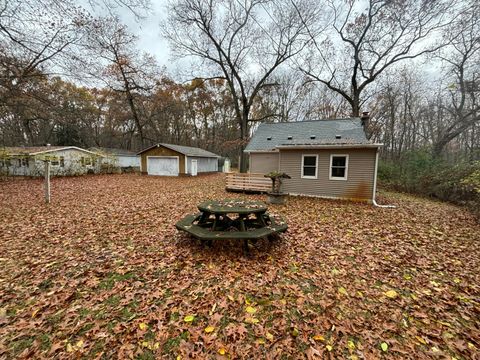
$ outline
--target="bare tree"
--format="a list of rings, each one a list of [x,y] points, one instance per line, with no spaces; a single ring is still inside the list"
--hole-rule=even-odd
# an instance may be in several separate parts
[[[446,145],[451,141],[480,121],[480,8],[480,4],[476,1],[471,1],[469,5],[462,14],[462,16],[455,24],[455,28],[459,31],[454,36],[450,45],[440,57],[447,66],[448,70],[447,76],[452,80],[448,87],[449,103],[446,108],[450,116],[450,122],[441,131],[433,146],[433,155],[440,156]]]
[[[89,33],[91,44],[90,52],[99,54],[93,58],[89,67],[95,71],[90,72],[111,89],[124,94],[130,109],[132,118],[139,136],[140,147],[144,147],[145,134],[143,129],[144,125],[138,102],[139,95],[145,95],[153,89],[161,71],[153,57],[145,53],[137,52],[137,38],[129,33],[125,25],[121,24],[117,17],[97,21]]]
[[[249,122],[264,120],[251,118],[251,110],[260,91],[270,85],[269,80],[278,67],[302,51],[308,42],[306,26],[312,26],[317,13],[310,2],[305,1],[297,5],[297,12],[288,1],[256,0],[179,0],[170,2],[168,7],[169,17],[163,28],[165,36],[169,40],[174,54],[178,57],[195,57],[201,61],[197,66],[197,76],[203,78],[221,78],[226,80],[234,103],[236,118],[240,131],[241,154],[240,171],[245,173],[247,169],[246,159],[243,150],[249,135]]]
[[[454,8],[452,0],[427,1],[407,0],[368,0],[364,9],[365,2],[352,0],[347,2],[329,1],[332,17],[331,31],[324,38],[314,37],[311,51],[300,67],[312,80],[320,82],[346,99],[351,108],[352,116],[359,116],[361,107],[366,101],[365,93],[368,86],[375,82],[385,70],[402,61],[415,59],[423,55],[433,53],[446,45],[440,38],[441,30],[450,24],[455,15],[451,13]]]

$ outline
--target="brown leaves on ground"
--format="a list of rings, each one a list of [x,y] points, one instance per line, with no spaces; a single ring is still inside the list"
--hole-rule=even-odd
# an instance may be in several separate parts
[[[480,348],[479,311],[480,227],[466,211],[448,204],[391,193],[385,194],[381,201],[398,204],[398,209],[382,209],[363,204],[307,198],[290,198],[287,205],[270,206],[270,210],[284,216],[290,226],[287,233],[273,243],[261,241],[252,247],[250,259],[243,256],[241,243],[216,241],[209,248],[176,231],[173,223],[188,213],[196,212],[196,205],[202,201],[235,197],[262,200],[262,196],[226,194],[223,175],[202,176],[197,178],[166,178],[131,175],[108,175],[53,179],[52,205],[42,204],[42,182],[38,180],[17,180],[0,183],[0,357],[71,358],[127,357],[150,358],[302,358],[433,358],[464,359],[478,357]]]

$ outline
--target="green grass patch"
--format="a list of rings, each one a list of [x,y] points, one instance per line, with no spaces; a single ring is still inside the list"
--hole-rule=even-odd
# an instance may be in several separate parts
[[[39,289],[43,291],[45,291],[49,289],[53,284],[52,278],[48,278],[48,279],[42,281],[38,286]]]
[[[113,295],[104,301],[104,304],[111,307],[114,307],[119,305],[121,299],[119,295]]]
[[[43,351],[48,351],[51,347],[51,342],[50,337],[49,335],[44,333],[38,336],[37,339],[40,343],[40,349]]]
[[[179,336],[172,338],[168,339],[163,346],[163,353],[166,354],[171,354],[179,345],[182,339],[183,340],[188,341],[190,334],[188,331],[183,331]]]
[[[86,323],[86,324],[82,326],[82,328],[78,331],[78,335],[81,336],[88,332],[88,331],[94,327],[94,323]]]
[[[116,282],[125,281],[129,280],[136,279],[136,275],[132,272],[128,272],[124,274],[114,273],[109,273],[106,278],[105,278],[99,283],[98,288],[102,290],[110,290],[114,287]]]
[[[30,348],[32,345],[35,338],[32,336],[24,336],[17,339],[15,341],[11,342],[10,346],[13,354],[18,355],[24,351],[26,349]]]

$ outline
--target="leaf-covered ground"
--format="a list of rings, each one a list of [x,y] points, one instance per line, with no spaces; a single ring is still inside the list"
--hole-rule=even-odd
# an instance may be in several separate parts
[[[196,210],[196,204],[206,199],[233,198],[264,199],[258,195],[226,194],[223,189],[224,177],[219,175],[190,178],[164,178],[133,175],[108,175],[53,179],[52,205],[42,204],[42,184],[40,180],[17,180],[0,183],[0,358],[77,358],[260,359],[344,358],[358,359],[399,358],[471,359],[480,357],[480,248],[480,227],[469,213],[448,204],[392,193],[383,193],[381,202],[398,204],[397,209],[382,209],[363,204],[307,198],[291,198],[286,206],[271,206],[271,212],[283,215],[290,226],[287,234],[273,244],[263,240],[252,249],[250,258],[243,256],[241,244],[217,242],[208,248],[176,231],[173,224],[181,217]]]

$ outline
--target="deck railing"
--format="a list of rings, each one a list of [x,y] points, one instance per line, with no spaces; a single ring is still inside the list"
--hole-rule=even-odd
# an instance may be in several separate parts
[[[264,174],[254,173],[227,173],[226,182],[226,190],[246,191],[265,192],[271,191],[272,183],[271,179],[264,177]]]

